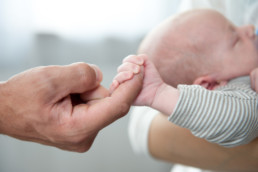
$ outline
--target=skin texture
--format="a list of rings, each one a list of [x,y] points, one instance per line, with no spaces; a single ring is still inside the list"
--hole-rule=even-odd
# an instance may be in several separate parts
[[[85,63],[79,63],[66,66],[54,66],[40,67],[29,70],[19,74],[0,84],[0,133],[23,140],[36,142],[47,145],[54,146],[61,149],[79,152],[85,152],[90,148],[95,138],[99,131],[109,124],[123,116],[127,113],[132,103],[141,89],[143,74],[134,75],[130,81],[122,85],[110,95],[108,90],[101,86],[102,74],[100,70],[95,66],[89,65]],[[129,89],[133,92],[127,93],[128,88]]]
[[[221,82],[226,82],[233,78],[249,74],[252,70],[258,66],[257,36],[254,35],[254,26],[249,25],[238,27],[234,25],[218,12],[211,10],[193,10],[179,15],[175,17],[169,18],[152,30],[145,38],[141,44],[139,50],[139,54],[147,54],[151,61],[153,61],[163,80],[168,84],[175,87],[179,84],[201,84],[210,86],[211,89]],[[178,77],[171,77],[172,74]]]
[[[258,167],[258,140],[256,139],[249,144],[233,148],[224,148],[193,136],[187,129],[181,128],[169,122],[164,115],[158,115],[152,122],[149,132],[149,150],[152,156],[159,159],[173,163],[179,163],[206,169],[210,169],[220,171],[257,171]],[[216,85],[238,76],[247,75],[253,70],[251,74],[251,80],[254,89],[257,91],[256,83],[257,73],[257,50],[257,38],[253,34],[253,26],[236,27],[215,12],[203,11],[200,15],[204,13],[204,19],[200,19],[200,23],[194,19],[194,15],[188,15],[189,18],[184,21],[192,20],[196,25],[189,23],[182,25],[185,29],[188,29],[187,34],[189,34],[200,31],[205,34],[207,23],[199,24],[205,21],[205,17],[216,17],[210,20],[218,26],[214,26],[210,23],[210,27],[211,33],[209,37],[205,36],[203,41],[201,34],[197,34],[202,38],[198,37],[203,44],[203,52],[199,53],[200,57],[214,57],[215,61],[212,62],[215,68],[206,63],[210,68],[211,72],[197,74],[189,83],[203,85],[204,87],[214,89]],[[170,58],[169,54],[162,54],[158,44],[156,49],[152,49],[155,53],[150,53],[150,59],[155,63],[158,59],[162,61],[158,56]],[[169,73],[169,69],[159,69],[162,78],[166,78],[165,73]],[[184,30],[177,34],[179,41],[184,40]],[[146,53],[149,46],[148,43],[143,43],[143,48],[138,51],[144,53],[143,49],[145,45]],[[152,36],[156,36],[158,29],[152,35],[148,35],[146,39],[151,39]],[[173,47],[173,41],[170,41],[171,44],[167,45],[167,49]],[[170,35],[175,32],[167,32],[163,35]],[[215,30],[211,29],[218,27],[221,22],[221,27]],[[165,81],[172,83],[168,77]],[[169,27],[169,25],[165,24],[161,27]],[[214,47],[214,50],[209,49],[209,47]],[[203,27],[202,30],[197,27]],[[164,61],[169,63],[170,60]],[[170,24],[171,21],[166,21]],[[195,31],[195,25],[197,29]],[[189,27],[191,31],[189,32]],[[211,56],[206,56],[207,54]]]
[[[163,29],[164,25],[162,25],[160,32],[155,31],[148,37],[144,40],[140,49],[141,50],[149,45],[149,49],[152,53],[159,52],[167,52],[159,49],[166,49],[169,47],[161,43],[155,47],[155,43],[149,41],[149,37],[154,38],[166,39],[172,35],[180,35],[186,44],[192,44],[184,51],[195,52],[196,55],[200,61],[198,67],[202,74],[196,75],[197,72],[188,73],[184,66],[178,71],[185,75],[194,77],[192,84],[200,85],[210,90],[213,90],[219,86],[223,86],[230,80],[236,77],[247,75],[258,66],[258,52],[256,48],[256,37],[254,33],[254,26],[249,26],[237,27],[228,21],[224,16],[217,12],[212,10],[195,10],[181,14],[178,18],[164,22],[168,28],[167,23],[170,24],[171,29]],[[146,55],[134,56],[130,56],[124,59],[123,63],[118,69],[118,75],[114,78],[116,86],[126,81],[129,77],[124,76],[130,72],[132,74],[140,70],[134,70],[144,65],[144,74],[143,87],[140,93],[137,97],[134,103],[136,105],[143,105],[151,107],[158,110],[167,115],[170,115],[173,111],[179,98],[179,91],[172,85],[165,83],[172,78],[180,78],[180,75],[177,75],[172,72],[175,68],[174,64],[178,64],[177,58],[183,58],[186,66],[190,63],[189,68],[191,68],[193,58],[189,57],[171,57],[169,62],[165,59],[165,56],[160,55],[158,59],[154,54],[150,61]],[[182,29],[186,28],[190,28],[190,24],[192,29],[181,35]],[[159,61],[164,61],[169,63],[160,66],[161,62]],[[186,47],[182,42],[178,41],[180,46]],[[163,32],[168,35],[167,37],[161,36]],[[155,61],[158,64],[156,69],[154,65]],[[204,27],[200,24],[203,24],[207,27]],[[172,63],[172,67],[168,65]],[[172,32],[172,33],[166,31],[168,30]],[[201,36],[196,37],[197,34]]]
[[[153,120],[149,129],[148,144],[149,151],[152,156],[158,159],[173,163],[179,163],[204,169],[219,171],[241,171],[246,172],[251,171],[255,172],[258,168],[258,139],[253,140],[251,143],[231,148],[227,148],[208,142],[203,139],[195,137],[189,130],[175,125],[167,120],[167,115],[171,114],[178,98],[179,92],[174,88],[164,83],[161,79],[157,71],[151,61],[147,57],[146,55],[141,55],[137,56],[130,56],[123,60],[123,64],[118,69],[118,75],[113,79],[119,84],[126,83],[129,79],[126,74],[130,71],[132,75],[135,68],[142,66],[144,67],[144,74],[143,87],[140,93],[134,102],[135,105],[143,105],[151,107],[165,113],[157,115]],[[110,88],[115,91],[119,86],[115,88]],[[137,69],[137,73],[141,73]]]
[[[128,81],[127,74],[129,72],[133,73],[134,69],[138,67],[144,67],[144,76],[142,89],[137,97],[134,102],[134,105],[141,106],[148,106],[158,110],[162,112],[167,115],[171,114],[179,98],[179,90],[165,83],[164,82],[156,69],[154,65],[148,58],[146,55],[140,55],[136,56],[129,56],[123,60],[123,64],[118,68],[118,75],[114,78],[114,82],[120,84],[125,83],[125,81]],[[114,90],[120,87],[112,88],[115,86],[111,86],[110,90]]]
[[[146,105],[154,108],[164,113],[166,115],[160,115],[153,120],[149,131],[149,151],[153,157],[173,163],[180,163],[201,168],[222,171],[257,171],[258,167],[258,144],[257,139],[248,144],[232,148],[225,148],[215,144],[210,143],[202,139],[197,138],[188,130],[177,126],[168,121],[165,116],[169,114],[173,111],[167,108],[174,106],[173,100],[168,101],[171,103],[168,107],[165,103],[169,97],[176,100],[178,96],[169,96],[167,89],[178,84],[196,84],[201,85],[206,88],[212,90],[219,86],[224,85],[233,78],[245,75],[249,75],[252,70],[251,79],[253,87],[257,92],[256,81],[258,73],[257,68],[257,37],[254,36],[254,30],[253,26],[236,27],[217,12],[209,10],[198,10],[185,13],[175,18],[170,18],[164,22],[147,35],[140,47],[139,53],[145,53],[157,68],[161,77],[169,86],[165,88],[161,80],[157,81],[157,76],[152,73],[151,78],[148,77],[148,70],[152,71],[154,70],[149,68],[149,62],[139,64],[136,59],[126,60],[119,68],[119,74],[115,77],[116,83],[123,83],[128,80],[122,77],[124,73],[134,69],[136,65],[144,66],[144,75],[143,88],[136,100],[140,97],[146,97],[143,90],[149,87],[144,84],[154,85],[148,79],[152,79],[159,83],[154,90],[156,96],[150,96],[160,101],[160,107],[153,104],[154,100],[149,98],[144,102],[139,103],[138,105]],[[164,92],[157,92],[157,87],[163,88]],[[157,93],[162,96],[160,99]],[[154,94],[148,91],[148,94]]]

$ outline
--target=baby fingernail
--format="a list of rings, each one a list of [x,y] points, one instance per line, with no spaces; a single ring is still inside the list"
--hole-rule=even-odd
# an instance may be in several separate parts
[[[140,67],[138,66],[136,66],[133,71],[134,75],[135,74],[139,73],[140,69]]]
[[[110,87],[110,91],[111,93],[117,88],[119,84],[117,80],[113,80],[113,81]]]
[[[118,82],[117,80],[113,80],[112,85],[115,87],[117,87],[119,83]]]
[[[142,59],[138,59],[138,65],[142,65],[144,62],[144,60]]]

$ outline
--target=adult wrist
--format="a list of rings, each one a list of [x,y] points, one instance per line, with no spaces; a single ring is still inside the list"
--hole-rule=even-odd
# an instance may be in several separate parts
[[[4,119],[7,112],[6,111],[6,102],[5,104],[6,100],[6,82],[0,82],[0,134],[5,134],[4,129],[5,131],[5,121]]]

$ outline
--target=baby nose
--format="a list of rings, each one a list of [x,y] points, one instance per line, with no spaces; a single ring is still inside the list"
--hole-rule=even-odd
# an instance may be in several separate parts
[[[254,25],[247,25],[240,27],[240,34],[241,32],[243,36],[246,36],[250,38],[255,38],[255,29]]]

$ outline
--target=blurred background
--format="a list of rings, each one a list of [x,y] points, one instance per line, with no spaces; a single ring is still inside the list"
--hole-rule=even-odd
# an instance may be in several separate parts
[[[18,73],[30,68],[43,65],[65,65],[76,62],[81,62],[94,63],[100,67],[104,75],[103,86],[108,87],[116,73],[116,69],[125,56],[136,53],[138,45],[147,32],[156,25],[169,16],[173,15],[178,12],[197,7],[209,7],[214,8],[220,11],[232,20],[235,24],[240,25],[245,22],[245,17],[243,11],[251,7],[247,5],[253,2],[252,0],[215,0],[186,0],[107,0],[21,0],[0,0],[0,80],[3,81]],[[46,146],[34,143],[20,141],[0,134],[0,171],[3,172],[62,172],[68,172],[72,171],[79,172],[85,171],[94,172],[112,172],[116,171],[131,172],[140,172],[169,171],[172,165],[144,157],[136,156],[132,150],[128,137],[127,130],[129,115],[115,122],[100,132],[95,141],[91,149],[87,152],[82,154],[69,152]],[[257,16],[250,12],[250,16],[256,16],[251,20],[257,20]]]

